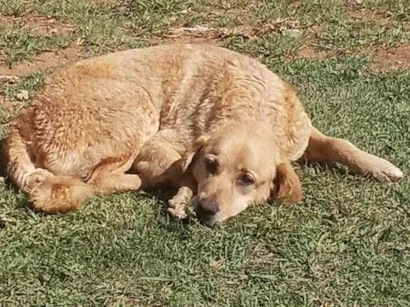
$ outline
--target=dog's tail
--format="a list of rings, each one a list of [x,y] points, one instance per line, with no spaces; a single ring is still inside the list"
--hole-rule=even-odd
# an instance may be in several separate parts
[[[3,159],[9,178],[21,189],[29,194],[35,208],[39,210],[51,213],[63,213],[78,208],[86,200],[94,194],[92,187],[76,178],[67,176],[57,176],[53,174],[45,169],[36,167],[32,160],[31,151],[27,144],[27,137],[21,133],[24,127],[19,127],[15,125],[10,128],[8,133],[3,142]],[[20,122],[22,126],[25,124]]]

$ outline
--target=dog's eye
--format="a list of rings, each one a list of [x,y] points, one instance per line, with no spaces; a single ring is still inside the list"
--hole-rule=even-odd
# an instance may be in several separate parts
[[[217,161],[213,159],[209,158],[208,158],[206,159],[205,160],[205,167],[207,171],[210,175],[212,175],[216,174],[217,170]]]
[[[251,175],[247,174],[243,174],[239,176],[237,180],[237,183],[242,186],[249,186],[254,184],[255,182],[254,178]]]

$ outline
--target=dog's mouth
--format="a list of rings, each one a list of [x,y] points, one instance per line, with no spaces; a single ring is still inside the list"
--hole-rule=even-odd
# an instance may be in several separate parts
[[[216,217],[211,215],[204,215],[198,214],[197,210],[196,212],[196,215],[201,223],[209,227],[214,227],[216,225],[217,221]]]

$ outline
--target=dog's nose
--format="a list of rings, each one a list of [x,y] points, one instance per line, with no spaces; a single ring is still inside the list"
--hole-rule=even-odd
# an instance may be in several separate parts
[[[198,204],[199,206],[199,211],[200,215],[210,216],[211,215],[215,215],[219,210],[219,205],[215,200],[207,199],[209,198],[205,198],[201,200],[200,200]]]

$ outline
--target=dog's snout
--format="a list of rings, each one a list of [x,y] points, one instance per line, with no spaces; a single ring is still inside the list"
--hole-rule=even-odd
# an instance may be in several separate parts
[[[219,210],[219,205],[216,201],[211,199],[206,198],[199,201],[199,208],[198,208],[203,215],[215,215]]]

